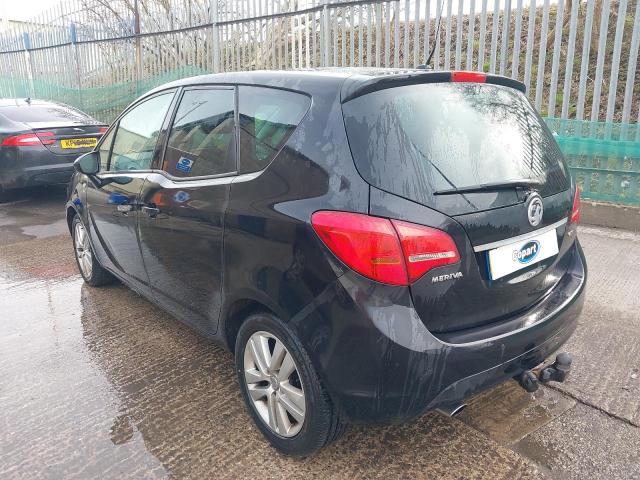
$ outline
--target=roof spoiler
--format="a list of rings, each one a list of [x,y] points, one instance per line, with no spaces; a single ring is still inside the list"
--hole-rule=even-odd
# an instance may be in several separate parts
[[[504,76],[487,74],[480,72],[456,71],[427,71],[423,72],[417,71],[403,71],[405,72],[393,73],[383,76],[374,77],[363,82],[353,82],[345,91],[343,97],[342,104],[360,96],[379,90],[407,85],[412,85],[430,83],[465,82],[478,83],[488,83],[513,88],[526,94],[526,86],[521,82]]]

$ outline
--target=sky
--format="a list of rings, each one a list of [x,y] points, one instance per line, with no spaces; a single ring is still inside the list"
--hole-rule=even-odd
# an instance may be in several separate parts
[[[6,17],[13,20],[26,20],[35,16],[47,9],[60,3],[59,0],[21,0],[17,1],[13,0],[0,0],[0,18],[4,19]]]
[[[60,3],[60,0],[0,0],[0,19],[7,18],[13,20],[27,20]],[[469,12],[470,0],[464,0],[463,7],[464,14]],[[475,5],[476,13],[479,13],[482,0],[476,0]],[[436,5],[439,0],[431,2],[432,14],[435,16]],[[457,8],[458,0],[453,0],[453,14],[457,13]],[[488,0],[488,10],[492,11],[494,0]],[[499,4],[501,8],[505,5],[505,0],[499,0]],[[523,2],[523,8],[528,8],[529,2]],[[511,0],[512,8],[517,4],[516,0]],[[557,3],[557,0],[550,0],[551,5]],[[411,8],[411,18],[413,18],[413,8]],[[542,4],[542,0],[538,0],[538,4]],[[422,1],[421,8],[425,5]],[[257,0],[265,2],[265,0]]]

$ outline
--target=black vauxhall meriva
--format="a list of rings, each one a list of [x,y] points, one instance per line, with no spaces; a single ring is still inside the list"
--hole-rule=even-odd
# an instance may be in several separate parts
[[[209,337],[221,341],[234,353],[240,388],[256,425],[275,447],[288,454],[308,455],[339,436],[347,423],[404,422],[436,407],[450,413],[460,409],[468,396],[513,378],[531,392],[542,382],[564,380],[572,361],[567,353],[552,357],[574,331],[583,301],[586,278],[586,262],[577,237],[579,194],[553,136],[524,95],[524,85],[511,79],[479,73],[356,69],[308,71],[232,73],[193,77],[165,85],[138,99],[116,120],[93,151],[77,159],[66,212],[80,271],[86,282],[96,287],[117,278]]]

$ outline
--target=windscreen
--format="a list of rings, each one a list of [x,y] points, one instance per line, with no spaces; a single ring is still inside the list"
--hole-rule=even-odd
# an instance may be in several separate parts
[[[368,182],[379,188],[421,203],[428,203],[435,192],[514,180],[535,180],[542,183],[538,190],[544,196],[568,189],[568,175],[558,147],[547,127],[523,94],[516,90],[496,85],[467,83],[434,83],[397,87],[376,91],[354,99],[342,105],[350,147],[358,170]]]

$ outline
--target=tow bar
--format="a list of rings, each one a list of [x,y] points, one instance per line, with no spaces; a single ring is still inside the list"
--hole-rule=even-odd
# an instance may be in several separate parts
[[[518,377],[516,377],[521,387],[528,392],[535,392],[538,388],[540,383],[547,383],[551,381],[564,382],[571,369],[572,358],[570,354],[564,352],[557,355],[554,363],[532,370],[526,370]]]

